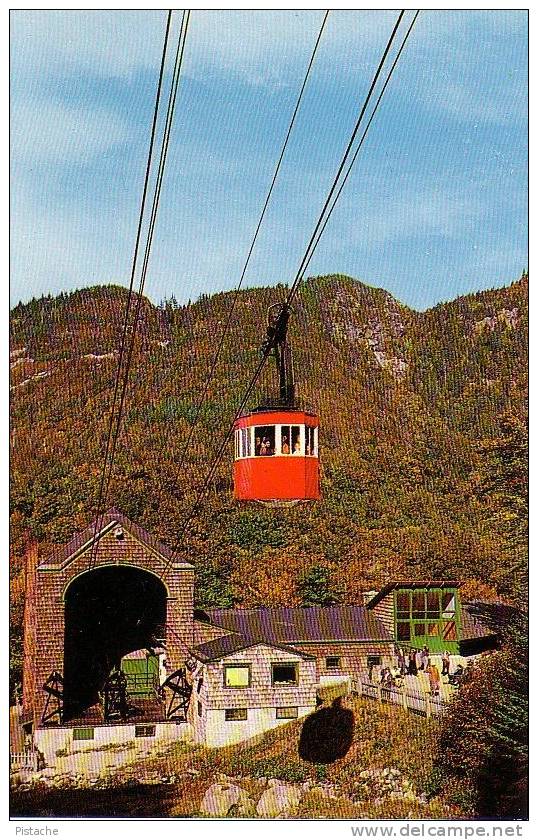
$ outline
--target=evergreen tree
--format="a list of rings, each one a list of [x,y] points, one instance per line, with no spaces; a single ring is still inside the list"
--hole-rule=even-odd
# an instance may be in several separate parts
[[[336,603],[340,600],[340,593],[333,583],[329,569],[321,565],[312,565],[301,577],[297,589],[302,602],[305,606],[314,605],[327,606]]]

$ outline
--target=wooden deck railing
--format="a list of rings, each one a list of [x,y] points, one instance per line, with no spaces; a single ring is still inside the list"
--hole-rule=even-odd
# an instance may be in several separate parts
[[[38,767],[39,755],[36,750],[27,750],[22,752],[10,753],[10,766],[11,770],[30,770],[37,771]]]
[[[399,705],[408,711],[423,715],[428,718],[432,716],[442,716],[448,708],[449,703],[441,698],[424,692],[410,691],[404,687],[389,687],[364,681],[358,678],[352,678],[352,693],[382,702]]]

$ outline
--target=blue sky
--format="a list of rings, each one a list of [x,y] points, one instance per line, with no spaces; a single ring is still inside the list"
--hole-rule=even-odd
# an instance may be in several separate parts
[[[527,264],[527,14],[523,11],[422,11],[308,274],[345,273],[386,290],[419,310],[469,291],[511,283]],[[165,22],[164,11],[12,11],[11,17],[11,302],[107,282],[128,285]],[[146,291],[154,302],[174,294],[180,302],[204,293],[233,288],[237,283],[323,15],[322,11],[194,11],[192,17]],[[393,11],[341,11],[331,13],[276,190],[245,281],[246,286],[292,281],[397,14]]]

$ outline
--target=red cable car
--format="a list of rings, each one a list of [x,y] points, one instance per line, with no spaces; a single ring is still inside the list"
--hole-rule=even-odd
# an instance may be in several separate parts
[[[296,406],[291,349],[286,337],[290,310],[287,304],[271,307],[264,353],[275,355],[280,382],[280,398],[260,407],[237,419],[235,425],[234,496],[240,500],[251,500],[274,505],[287,505],[320,498],[318,443],[319,420],[317,415]]]

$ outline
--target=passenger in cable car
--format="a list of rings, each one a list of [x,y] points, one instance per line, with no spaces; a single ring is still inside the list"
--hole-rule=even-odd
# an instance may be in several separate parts
[[[255,442],[255,455],[258,456],[262,453],[260,451],[261,449],[261,444],[262,442],[260,437],[256,437]]]
[[[282,454],[286,454],[284,455],[290,454],[290,450],[289,445],[287,441],[287,437],[284,435],[282,435],[282,444],[281,451],[282,449]]]
[[[301,453],[301,447],[300,442],[298,439],[295,443],[293,453],[295,455],[300,455]]]

